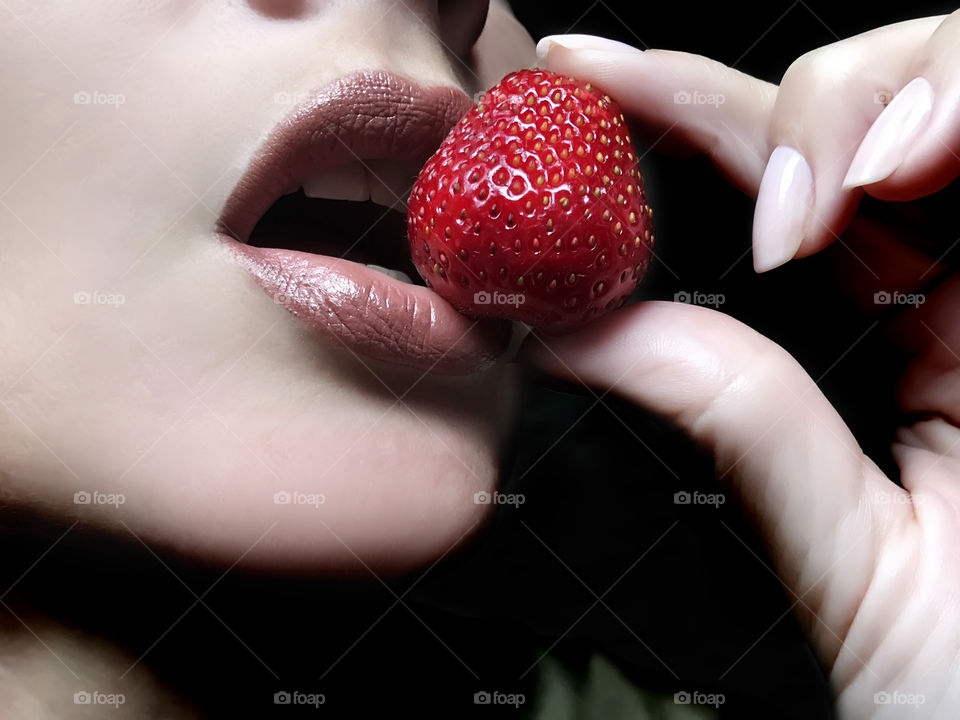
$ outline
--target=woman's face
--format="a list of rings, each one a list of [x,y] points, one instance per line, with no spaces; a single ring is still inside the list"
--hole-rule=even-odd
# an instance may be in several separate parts
[[[498,435],[506,420],[503,362],[490,362],[498,331],[466,323],[430,294],[370,269],[330,259],[363,238],[350,256],[385,264],[403,248],[402,223],[383,218],[386,208],[369,201],[347,212],[329,200],[301,198],[255,239],[258,250],[241,244],[275,197],[307,182],[320,197],[366,198],[398,208],[419,167],[475,92],[532,60],[533,44],[504,8],[494,4],[472,62],[469,50],[482,26],[486,2],[405,0],[93,0],[89,2],[6,0],[0,31],[3,157],[0,172],[0,476],[6,501],[61,516],[80,517],[208,557],[298,566],[403,568],[439,556],[472,530],[489,506],[474,503],[474,494],[496,484]],[[307,256],[276,250],[313,249]]]

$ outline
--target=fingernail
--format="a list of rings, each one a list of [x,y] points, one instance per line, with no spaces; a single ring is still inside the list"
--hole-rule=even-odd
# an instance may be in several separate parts
[[[805,223],[813,198],[813,181],[810,167],[802,155],[794,149],[786,146],[777,146],[770,156],[759,189],[753,224],[753,256],[755,272],[761,273],[777,267],[793,258],[802,241]]]
[[[604,52],[631,53],[642,53],[642,51],[627,44],[600,37],[588,35],[568,34],[546,36],[539,41],[536,48],[538,63],[544,63],[552,46],[557,45],[570,50],[588,50]]]
[[[931,84],[924,77],[917,77],[901,89],[876,119],[864,137],[853,159],[843,182],[843,189],[849,189],[874,183],[889,177],[901,164],[909,148],[926,124],[932,109],[934,94]]]

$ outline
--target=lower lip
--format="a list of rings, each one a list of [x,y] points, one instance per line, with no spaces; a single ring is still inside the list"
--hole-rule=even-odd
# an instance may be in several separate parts
[[[339,258],[290,250],[250,246],[223,235],[238,262],[247,269],[266,293],[321,337],[338,341],[352,353],[387,362],[410,366],[423,371],[444,374],[467,374],[481,371],[492,365],[508,346],[511,326],[505,322],[472,320],[460,314],[430,289],[405,283],[357,263]]]

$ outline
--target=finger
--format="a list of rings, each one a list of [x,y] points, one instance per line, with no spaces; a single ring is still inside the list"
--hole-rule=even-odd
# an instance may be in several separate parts
[[[557,35],[543,38],[536,47],[542,64],[549,70],[592,81],[612,95],[649,141],[657,143],[658,149],[670,148],[705,154],[733,184],[755,197],[767,155],[766,141],[768,117],[776,94],[776,87],[701,56],[662,50],[642,51],[627,45],[598,37],[582,35]]]
[[[883,108],[882,100],[900,87],[904,69],[940,23],[939,18],[926,18],[884,27],[810,52],[795,61],[783,76],[771,118],[769,137],[769,158],[758,195],[753,232],[754,268],[762,273],[795,258],[813,254],[831,243],[844,231],[854,215],[863,192],[844,190],[844,179],[859,144]]]
[[[834,659],[852,614],[867,587],[878,543],[891,522],[907,522],[906,504],[878,503],[873,499],[903,493],[863,456],[852,434],[813,381],[786,351],[729,316],[707,309],[677,303],[651,302],[628,307],[596,322],[576,334],[545,339],[535,334],[526,340],[520,358],[547,373],[619,394],[673,422],[714,457],[717,476],[731,487],[768,546],[783,582],[801,599],[800,614],[830,663]],[[823,623],[816,622],[808,612],[816,614]]]
[[[496,85],[503,77],[517,68],[529,66],[536,62],[534,40],[520,22],[515,17],[506,0],[492,0],[489,6],[486,23],[481,34],[472,48],[472,60],[478,88],[485,89]]]
[[[873,124],[860,145],[845,180],[846,187],[865,186],[868,193],[884,200],[911,200],[939,191],[960,174],[960,10],[943,19],[904,70],[897,94]]]

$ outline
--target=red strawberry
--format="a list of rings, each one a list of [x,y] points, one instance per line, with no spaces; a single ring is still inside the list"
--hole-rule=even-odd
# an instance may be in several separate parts
[[[425,282],[461,312],[472,317],[495,316],[515,319],[559,333],[624,304],[649,266],[653,243],[652,210],[646,205],[643,181],[624,118],[616,104],[594,86],[541,70],[523,70],[506,76],[459,122],[423,168],[412,191],[408,209],[408,237],[414,263]]]

